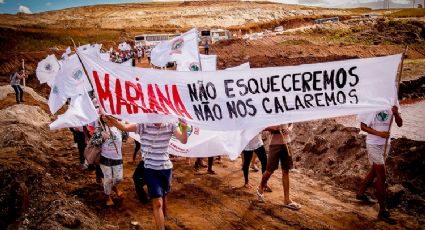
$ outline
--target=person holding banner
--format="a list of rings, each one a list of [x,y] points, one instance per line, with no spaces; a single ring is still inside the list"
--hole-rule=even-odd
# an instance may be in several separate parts
[[[293,125],[291,124],[287,125],[286,124],[282,125],[274,126],[264,129],[271,132],[271,140],[269,149],[269,153],[266,170],[263,174],[262,179],[260,185],[257,189],[257,197],[260,202],[264,202],[264,195],[263,193],[266,188],[267,183],[274,171],[278,168],[279,162],[281,163],[282,173],[282,181],[284,193],[284,207],[294,210],[298,210],[302,207],[300,205],[292,201],[289,197],[289,171],[293,166],[292,156],[288,148],[288,144],[291,140],[290,135]]]
[[[173,135],[183,144],[187,143],[187,125],[185,121],[179,118],[179,125],[168,123],[133,124],[127,124],[120,122],[114,118],[108,116],[104,118],[108,125],[116,127],[122,131],[133,132],[140,135],[142,155],[142,159],[145,167],[144,172],[145,180],[147,184],[149,197],[152,199],[153,211],[157,230],[164,230],[164,218],[167,214],[167,204],[166,195],[170,192],[171,184],[172,168],[173,166],[168,153],[168,146]]]
[[[11,85],[15,92],[16,96],[16,101],[19,105],[22,102],[24,102],[23,97],[24,92],[20,84],[20,80],[25,78],[27,77],[23,68],[24,67],[20,67],[17,72],[13,73],[10,77],[10,79]]]
[[[102,119],[99,122],[101,126],[97,126],[91,142],[95,145],[101,145],[100,167],[104,177],[103,181],[104,185],[104,192],[107,196],[106,206],[110,206],[115,205],[111,197],[111,192],[114,191],[118,197],[122,197],[123,193],[118,189],[118,185],[120,184],[123,179],[123,171],[122,148],[122,133],[117,128],[113,127],[110,128],[103,124]]]
[[[367,132],[366,142],[367,146],[368,156],[371,167],[367,175],[362,182],[359,190],[356,195],[356,199],[371,205],[372,203],[365,193],[368,187],[372,184],[374,179],[376,178],[375,184],[376,194],[380,208],[378,218],[389,223],[395,223],[395,221],[390,218],[390,214],[386,208],[386,178],[385,159],[388,154],[387,139],[390,137],[389,128],[392,121],[392,116],[393,116],[398,127],[401,127],[403,123],[401,116],[398,110],[398,102],[397,106],[393,106],[391,110],[385,110],[370,114],[364,114],[359,116],[359,120],[361,121],[361,130]]]

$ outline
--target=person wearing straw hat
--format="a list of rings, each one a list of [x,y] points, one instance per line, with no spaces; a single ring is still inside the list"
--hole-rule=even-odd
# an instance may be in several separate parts
[[[395,221],[390,218],[390,214],[386,208],[386,185],[385,187],[386,178],[385,159],[388,154],[389,147],[387,147],[387,140],[390,136],[389,128],[393,117],[398,127],[401,127],[403,123],[401,116],[398,110],[398,101],[397,105],[392,107],[392,109],[380,111],[374,113],[358,115],[361,122],[361,130],[366,132],[367,136],[366,140],[368,156],[371,167],[367,175],[364,179],[356,195],[356,199],[368,204],[373,204],[365,194],[368,187],[372,184],[374,179],[376,178],[375,184],[376,194],[379,204],[380,209],[379,210],[378,218],[389,223],[395,223]]]

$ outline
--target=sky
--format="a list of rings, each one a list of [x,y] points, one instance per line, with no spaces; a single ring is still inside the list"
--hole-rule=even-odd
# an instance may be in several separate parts
[[[16,14],[17,12],[28,13],[35,13],[79,6],[101,4],[129,3],[132,2],[142,2],[161,1],[159,0],[0,0],[0,13]],[[368,7],[375,8],[383,6],[383,0],[269,0],[271,1],[292,4],[301,4],[313,6],[330,7],[338,7],[342,8],[351,7]],[[391,0],[392,6],[395,7],[411,7],[415,1],[416,5],[421,2],[423,5],[425,0],[396,0]],[[167,1],[171,0],[164,0]]]

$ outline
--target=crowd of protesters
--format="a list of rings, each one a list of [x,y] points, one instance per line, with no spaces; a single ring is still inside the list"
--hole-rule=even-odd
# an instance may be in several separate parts
[[[100,116],[99,120],[86,126],[71,128],[74,140],[78,148],[80,169],[85,170],[92,169],[96,171],[96,181],[103,184],[107,207],[115,204],[112,198],[112,191],[119,197],[124,196],[119,186],[123,179],[123,166],[122,145],[126,140],[130,131],[140,135],[140,140],[134,141],[135,148],[132,158],[136,162],[137,155],[141,153],[141,159],[134,172],[133,179],[137,195],[141,203],[152,202],[156,229],[164,229],[164,218],[167,214],[167,196],[171,189],[171,181],[173,164],[167,151],[170,140],[174,135],[183,145],[188,140],[186,120],[179,119],[178,124],[171,123],[133,124],[125,123],[109,116]],[[254,159],[258,158],[261,165],[262,181],[254,188],[258,201],[262,202],[266,201],[264,192],[273,192],[267,183],[274,172],[281,166],[281,177],[283,188],[283,207],[293,210],[299,210],[302,206],[290,199],[290,189],[289,174],[293,166],[290,143],[294,137],[292,124],[283,124],[265,128],[252,139],[241,153],[242,163],[242,174],[245,188],[252,188],[249,179],[250,168],[254,171],[259,171]],[[366,189],[375,182],[379,207],[378,218],[389,223],[394,223],[386,207],[386,188],[385,159],[389,149],[387,143],[389,135],[388,131],[393,118],[398,126],[402,126],[402,119],[396,105],[390,110],[380,111],[376,113],[359,116],[361,123],[361,129],[368,134],[366,140],[368,155],[371,167],[360,188],[356,195],[356,199],[367,204],[374,204],[365,193]],[[117,63],[122,63],[132,59],[134,67],[136,60],[140,63],[144,57],[150,58],[150,50],[142,48],[126,51],[110,52],[110,60]],[[20,80],[26,78],[25,69],[21,68],[10,76],[11,85],[15,91],[17,104],[23,102],[23,91],[20,85]],[[199,174],[201,168],[206,166],[208,174],[214,175],[213,164],[216,159],[220,161],[221,157],[208,157],[206,165],[203,158],[196,158],[193,165],[195,174]],[[100,153],[99,161],[93,164],[88,163],[85,153],[89,146],[98,146]],[[204,43],[205,52],[208,53],[208,42]],[[94,98],[93,103],[98,109],[98,104]],[[190,158],[185,162],[190,164]]]

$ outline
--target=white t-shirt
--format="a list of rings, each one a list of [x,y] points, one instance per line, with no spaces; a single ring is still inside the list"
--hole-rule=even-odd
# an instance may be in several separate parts
[[[358,119],[369,127],[375,130],[380,131],[388,131],[390,125],[392,113],[391,109],[387,110],[372,113],[359,115]],[[368,133],[366,139],[366,144],[380,145],[384,145],[387,139]]]
[[[263,145],[263,140],[262,142],[261,134],[257,134],[254,138],[250,140],[250,141],[247,145],[244,150],[247,151],[252,151],[257,149],[261,146]]]
[[[121,160],[122,158],[122,136],[121,131],[119,131],[116,127],[112,127],[110,128],[112,135],[112,137],[110,133],[110,138],[104,141],[101,147],[101,155],[107,158],[115,160]],[[115,146],[114,144],[115,141]]]

